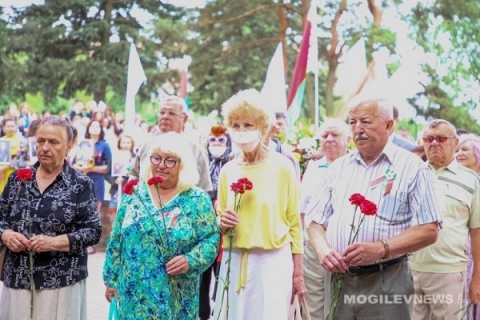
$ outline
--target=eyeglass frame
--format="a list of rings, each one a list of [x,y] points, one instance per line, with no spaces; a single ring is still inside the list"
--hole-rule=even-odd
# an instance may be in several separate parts
[[[163,162],[163,163],[165,167],[170,169],[175,167],[180,160],[176,160],[171,158],[163,158],[159,156],[152,155],[149,159],[151,164],[158,166]],[[158,163],[156,163],[151,159],[154,159],[157,158],[159,159]],[[173,163],[171,162],[175,163],[172,165],[167,165],[167,163]]]
[[[437,141],[439,143],[443,143],[447,141],[449,139],[454,139],[457,137],[453,136],[425,136],[427,137],[423,137],[422,139],[424,143],[433,143],[433,141]]]
[[[210,143],[219,142],[221,144],[226,144],[228,140],[227,137],[223,136],[217,138],[212,136],[213,137],[209,137],[207,141],[208,141],[209,145]],[[221,138],[222,140],[222,141],[220,140]]]

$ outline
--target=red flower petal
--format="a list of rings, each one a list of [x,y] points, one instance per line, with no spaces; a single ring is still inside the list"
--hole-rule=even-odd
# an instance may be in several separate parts
[[[30,180],[33,178],[33,172],[31,169],[27,168],[21,168],[23,169],[18,169],[16,174],[19,181],[23,181]]]
[[[370,201],[365,199],[361,204],[360,202],[360,208],[361,212],[365,215],[375,215],[377,212],[377,208],[376,204]]]
[[[352,205],[359,206],[362,202],[366,200],[364,196],[358,193],[355,193],[354,195],[353,193],[349,199]]]
[[[161,177],[159,176],[155,176],[151,178],[147,181],[148,185],[156,185],[164,183],[164,179]]]
[[[137,180],[129,180],[125,186],[124,185],[123,191],[125,194],[130,195],[134,192],[134,190],[135,186],[140,182]]]

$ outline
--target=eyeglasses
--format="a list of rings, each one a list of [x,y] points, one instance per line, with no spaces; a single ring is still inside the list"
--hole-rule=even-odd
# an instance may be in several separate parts
[[[422,138],[425,143],[431,143],[435,140],[439,143],[443,143],[447,141],[449,139],[453,139],[456,137],[450,136],[427,136]]]
[[[209,143],[213,143],[218,142],[221,144],[225,144],[227,142],[227,138],[223,136],[218,138],[214,137],[210,137],[208,140]]]
[[[155,165],[161,165],[159,164],[163,161],[165,167],[170,168],[172,168],[176,166],[177,162],[178,161],[170,158],[168,158],[164,159],[158,156],[150,156],[150,162]]]
[[[173,111],[167,110],[160,110],[158,113],[159,116],[162,117],[163,117],[167,116],[172,117],[178,116],[184,113],[178,113]]]

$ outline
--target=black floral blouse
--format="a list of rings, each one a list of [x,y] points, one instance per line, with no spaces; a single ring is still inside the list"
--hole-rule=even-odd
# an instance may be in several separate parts
[[[59,288],[74,284],[88,276],[87,267],[87,246],[97,244],[101,235],[101,226],[93,184],[92,180],[85,175],[73,169],[65,161],[63,170],[46,190],[41,194],[35,179],[24,181],[19,181],[15,171],[9,178],[7,184],[0,197],[0,238],[5,230],[10,229],[23,234],[28,238],[41,234],[53,237],[67,233],[70,245],[70,252],[60,252],[54,251],[34,254],[34,281],[36,290]],[[29,255],[27,251],[16,253],[7,250],[4,263],[4,269],[1,277],[6,287],[24,289],[29,289]],[[38,161],[32,168],[34,178],[39,165]]]

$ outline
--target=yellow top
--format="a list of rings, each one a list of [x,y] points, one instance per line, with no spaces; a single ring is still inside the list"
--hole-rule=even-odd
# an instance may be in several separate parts
[[[11,160],[16,156],[19,150],[21,143],[26,141],[26,140],[20,132],[16,132],[12,135],[8,136],[6,135],[1,138],[2,140],[6,140],[10,141],[10,148]],[[0,192],[2,192],[6,185],[9,177],[13,172],[15,168],[7,168],[3,173],[3,178],[4,179],[0,178]],[[6,165],[2,165],[3,168]]]
[[[287,158],[277,152],[271,152],[265,161],[257,165],[245,166],[238,163],[238,158],[231,161],[224,165],[219,176],[217,211],[219,215],[226,209],[234,210],[234,192],[230,190],[230,185],[242,178],[248,178],[253,184],[253,189],[244,193],[241,198],[239,212],[237,212],[240,221],[235,228],[232,247],[242,249],[258,248],[268,250],[280,248],[290,243],[294,254],[303,254],[303,236],[300,218],[299,201],[299,182],[292,164]],[[229,246],[229,237],[225,236],[223,246],[226,250]]]

